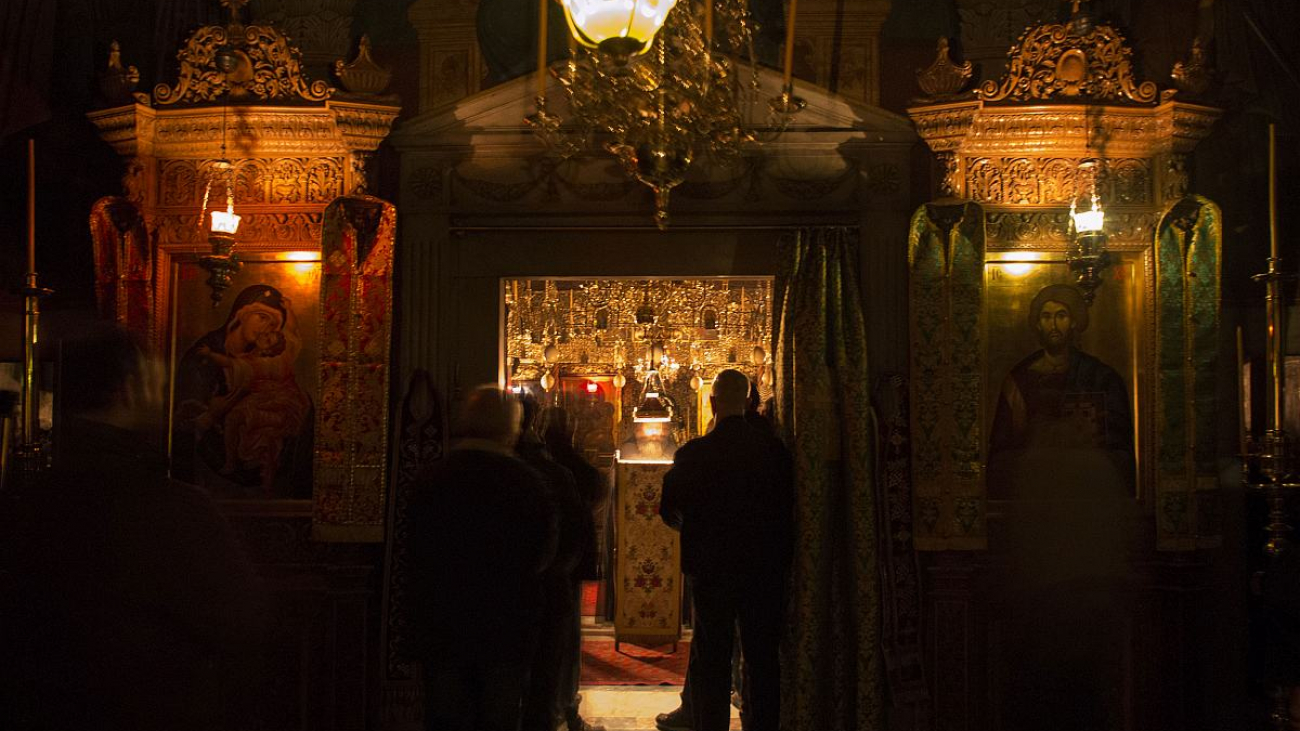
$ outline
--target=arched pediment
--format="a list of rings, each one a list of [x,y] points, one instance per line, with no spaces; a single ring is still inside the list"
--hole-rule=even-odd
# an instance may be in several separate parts
[[[514,79],[468,97],[453,105],[418,116],[403,124],[390,139],[401,149],[463,143],[465,134],[500,133],[531,133],[524,118],[535,112],[535,77],[530,75]],[[907,118],[883,109],[842,97],[821,88],[801,83],[796,86],[796,94],[807,102],[807,107],[796,116],[787,132],[834,134],[858,133],[866,139],[878,142],[912,142],[916,134]],[[761,66],[758,75],[760,89],[754,101],[756,110],[766,113],[767,100],[780,95],[782,78],[779,72]],[[564,119],[570,113],[563,89],[552,78],[547,87],[547,98],[551,112]]]
[[[601,149],[598,140],[575,155],[560,155],[548,150],[525,119],[535,112],[535,77],[520,77],[404,123],[390,138],[403,157],[402,209],[453,212],[534,215],[541,208],[554,212],[590,210],[597,201],[604,214],[622,210],[629,214],[650,215],[646,202],[652,193],[623,173],[616,159]],[[685,181],[672,192],[674,215],[693,211],[786,210],[855,211],[867,205],[901,206],[908,174],[907,152],[916,139],[914,128],[905,117],[801,83],[794,91],[808,103],[781,135],[746,147],[740,159],[721,166],[697,159]],[[761,67],[758,74],[759,90],[752,98],[756,127],[767,123],[768,100],[780,95],[781,73]],[[562,88],[553,80],[547,91],[549,113],[566,122],[571,114]]]

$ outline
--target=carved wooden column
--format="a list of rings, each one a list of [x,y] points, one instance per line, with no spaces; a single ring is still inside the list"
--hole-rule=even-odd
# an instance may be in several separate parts
[[[890,11],[892,0],[857,0],[851,3],[814,1],[798,5],[798,14],[795,20],[796,36],[795,72],[797,76],[849,98],[872,105],[878,104],[880,83],[879,40],[881,28]]]
[[[418,35],[420,47],[420,97],[418,111],[422,114],[455,102],[479,91],[483,74],[483,64],[477,41],[474,5],[466,3],[451,3],[434,0],[417,0],[408,11],[408,16]]]

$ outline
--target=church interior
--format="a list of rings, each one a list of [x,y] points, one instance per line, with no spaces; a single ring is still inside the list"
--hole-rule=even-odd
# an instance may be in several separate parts
[[[595,515],[596,571],[582,582],[582,716],[610,730],[648,731],[680,701],[694,618],[677,535],[658,519],[661,484],[678,448],[713,428],[712,381],[726,368],[746,374],[758,408],[794,457],[794,545],[781,646],[783,731],[1300,730],[1300,450],[1300,315],[1296,291],[1300,156],[1300,4],[1254,0],[6,0],[0,11],[0,341],[0,509],[11,516],[76,437],[63,413],[62,340],[111,324],[136,338],[158,370],[153,431],[167,476],[210,497],[267,593],[254,659],[229,687],[216,688],[231,730],[394,731],[424,728],[427,692],[413,647],[412,510],[423,476],[454,448],[458,407],[480,383],[572,414],[576,446],[610,493]],[[0,595],[19,583],[10,574],[30,530],[0,516]]]

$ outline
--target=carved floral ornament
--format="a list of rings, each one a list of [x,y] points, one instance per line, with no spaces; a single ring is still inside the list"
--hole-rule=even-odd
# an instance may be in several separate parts
[[[1070,23],[1040,25],[1027,30],[1010,50],[1008,70],[1000,81],[989,79],[976,90],[977,97],[986,101],[1009,101],[1088,100],[1145,104],[1155,102],[1157,97],[1156,85],[1149,81],[1139,83],[1134,77],[1130,50],[1121,34],[1111,26]]]
[[[160,82],[152,92],[157,105],[214,103],[228,96],[232,100],[292,101],[323,102],[335,91],[324,80],[309,81],[303,72],[300,51],[277,29],[271,26],[243,25],[239,13],[249,0],[221,0],[221,4],[231,12],[226,26],[209,25],[198,29],[178,52],[179,78],[174,87]]]

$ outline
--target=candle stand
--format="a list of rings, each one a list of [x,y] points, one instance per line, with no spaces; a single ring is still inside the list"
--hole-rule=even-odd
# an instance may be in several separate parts
[[[1266,348],[1267,426],[1259,440],[1246,440],[1242,480],[1248,489],[1261,494],[1269,507],[1263,549],[1266,559],[1265,569],[1255,576],[1255,586],[1263,586],[1270,571],[1277,571],[1293,548],[1291,544],[1288,511],[1290,499],[1300,487],[1300,470],[1296,463],[1294,436],[1287,433],[1284,418],[1286,388],[1284,351],[1286,304],[1284,286],[1295,280],[1295,275],[1281,272],[1276,217],[1275,126],[1269,125],[1269,180],[1270,256],[1267,261],[1268,271],[1252,278],[1266,285]],[[1292,728],[1290,707],[1295,688],[1281,682],[1273,693],[1274,703],[1270,719],[1273,730],[1284,731]]]

